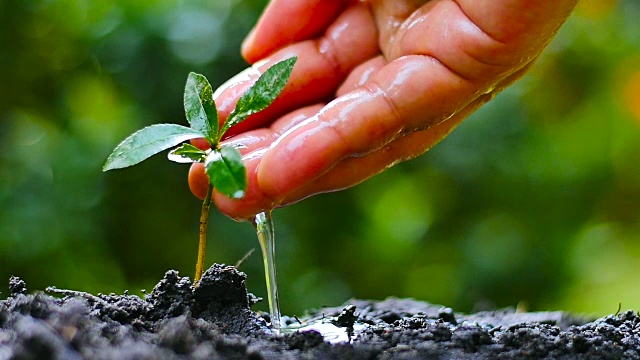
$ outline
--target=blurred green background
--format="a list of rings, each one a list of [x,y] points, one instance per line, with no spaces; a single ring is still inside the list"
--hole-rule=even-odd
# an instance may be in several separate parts
[[[561,309],[592,314],[613,313],[618,307],[640,309],[640,13],[638,0],[584,0],[530,74],[476,113],[430,153],[396,167],[348,191],[318,196],[274,213],[277,235],[279,283],[283,312],[297,315],[307,308],[339,304],[352,297],[381,299],[387,296],[412,297],[468,311],[521,304],[531,310]],[[197,225],[200,202],[191,195],[186,184],[187,166],[168,162],[163,154],[131,169],[103,174],[100,169],[107,155],[122,138],[145,125],[162,122],[185,123],[181,102],[184,83],[189,70],[204,73],[215,87],[246,66],[239,54],[240,43],[263,9],[265,0],[168,1],[138,0],[1,0],[0,5],[0,277],[2,298],[10,275],[22,276],[32,291],[51,285],[93,292],[149,291],[167,269],[176,268],[184,275],[193,275],[197,246]],[[258,244],[251,226],[213,214],[207,260],[233,264],[252,248],[258,249],[240,268],[249,275],[249,291],[266,296]]]

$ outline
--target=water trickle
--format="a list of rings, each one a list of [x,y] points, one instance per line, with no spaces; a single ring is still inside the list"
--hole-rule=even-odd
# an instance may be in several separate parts
[[[267,289],[268,301],[272,327],[276,332],[280,332],[281,326],[281,317],[278,296],[275,259],[275,246],[274,229],[270,211],[268,212],[262,212],[256,215],[253,222],[262,251]]]
[[[272,329],[276,333],[285,333],[311,331],[315,331],[320,333],[326,341],[335,344],[349,342],[355,339],[359,333],[366,328],[365,324],[355,322],[350,325],[350,330],[342,324],[341,315],[334,319],[327,319],[323,318],[306,321],[304,323],[283,325],[281,318],[278,295],[275,259],[275,245],[274,228],[271,216],[271,211],[259,213],[255,216],[252,222],[255,228],[262,252],[264,265],[270,316]],[[343,310],[352,317],[355,307]]]

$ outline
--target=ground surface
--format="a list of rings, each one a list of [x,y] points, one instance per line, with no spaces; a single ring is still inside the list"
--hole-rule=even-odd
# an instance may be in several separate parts
[[[428,359],[640,359],[640,316],[632,311],[622,312],[589,322],[558,312],[532,313],[516,313],[510,310],[463,315],[442,307],[406,299],[390,299],[380,302],[353,300],[341,307],[320,309],[315,316],[333,324],[345,339],[352,337],[352,341],[332,344],[315,331],[297,332],[277,336],[268,328],[268,321],[249,309],[257,299],[247,292],[244,283],[246,276],[232,267],[214,265],[205,274],[199,287],[194,289],[189,279],[171,270],[144,299],[131,295],[95,295],[53,288],[27,295],[25,282],[13,277],[10,282],[11,295],[0,303],[0,359]]]

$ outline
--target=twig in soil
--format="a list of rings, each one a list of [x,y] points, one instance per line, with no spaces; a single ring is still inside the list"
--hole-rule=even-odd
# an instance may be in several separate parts
[[[66,296],[77,297],[81,297],[94,302],[100,303],[106,306],[110,306],[110,304],[106,301],[97,296],[85,292],[70,290],[63,289],[59,289],[54,286],[50,286],[45,289],[45,292],[53,293]]]
[[[250,257],[255,250],[255,248],[251,248],[240,260],[238,260],[234,266],[237,269]]]

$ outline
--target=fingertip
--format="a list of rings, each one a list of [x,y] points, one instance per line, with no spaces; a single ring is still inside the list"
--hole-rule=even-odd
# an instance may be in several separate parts
[[[246,61],[252,64],[285,46],[294,43],[314,38],[322,34],[326,29],[347,6],[357,2],[353,0],[307,0],[303,1],[281,0],[272,0],[262,14],[257,24],[244,41],[241,52]]]
[[[253,27],[249,33],[243,41],[241,45],[241,53],[243,57],[249,64],[252,64],[259,59],[255,55],[255,47],[256,27]]]
[[[217,207],[222,213],[231,218],[238,220],[248,220],[253,218],[257,213],[271,209],[274,205],[273,201],[263,193],[257,179],[257,169],[260,162],[260,155],[264,152],[260,150],[248,155],[243,158],[247,171],[247,181],[248,185],[244,197],[240,199],[232,199],[215,191],[213,199]]]
[[[190,140],[190,143],[194,146],[204,151],[209,149],[210,147],[209,143],[203,138],[198,138]]]
[[[192,193],[198,198],[202,200],[205,198],[208,186],[209,181],[207,176],[204,170],[204,164],[200,163],[193,163],[190,168],[188,176],[188,181],[189,187]]]

